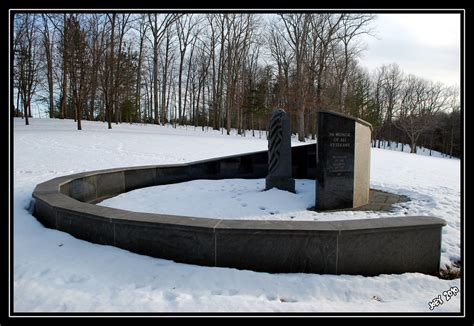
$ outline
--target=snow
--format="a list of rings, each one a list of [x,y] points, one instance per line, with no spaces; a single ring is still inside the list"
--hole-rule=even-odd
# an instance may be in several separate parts
[[[266,138],[222,134],[218,131],[203,131],[199,128],[175,128],[150,125],[114,125],[110,131],[105,123],[83,121],[83,131],[75,131],[75,122],[68,120],[30,119],[31,126],[24,126],[22,119],[14,119],[13,214],[13,303],[15,312],[309,312],[420,312],[425,313],[460,312],[462,292],[460,279],[446,280],[418,273],[369,277],[344,275],[292,274],[273,274],[234,269],[196,266],[140,255],[110,246],[97,245],[77,239],[66,233],[44,228],[29,212],[32,190],[39,183],[59,176],[86,171],[118,167],[188,162],[202,159],[267,149]],[[407,195],[412,201],[398,205],[394,213],[352,212],[350,218],[367,218],[406,215],[432,215],[445,219],[448,224],[443,230],[441,264],[445,265],[460,260],[460,161],[372,148],[371,171],[371,188]],[[264,180],[213,180],[197,180],[187,184],[167,185],[169,191],[161,191],[163,210],[179,206],[186,210],[182,197],[194,205],[193,190],[206,198],[212,198],[212,189],[223,189],[221,196],[240,209],[227,209],[227,213],[256,218],[332,219],[338,213],[323,213],[316,215],[306,209],[313,199],[313,185],[306,180],[297,180],[297,193],[286,199],[279,190],[260,192]],[[461,292],[446,302],[442,293],[455,285]],[[431,311],[428,302],[440,294],[444,303]]]
[[[376,140],[375,147],[380,148],[387,149],[385,150],[399,151],[407,153],[410,153],[412,147],[408,144],[404,144],[392,141],[389,146],[388,141],[386,141]],[[442,153],[434,150],[431,150],[422,146],[416,146],[417,150],[416,149],[416,154],[425,156],[438,157],[449,157],[449,154]]]
[[[294,219],[301,211],[314,206],[315,196],[314,188],[315,184],[314,180],[296,180],[296,194],[274,188],[263,192],[265,185],[265,179],[226,179],[222,180],[197,180],[175,184],[143,188],[116,196],[103,201],[98,205],[140,212],[170,214],[174,215],[195,216],[205,218],[236,219],[260,219],[287,220]]]

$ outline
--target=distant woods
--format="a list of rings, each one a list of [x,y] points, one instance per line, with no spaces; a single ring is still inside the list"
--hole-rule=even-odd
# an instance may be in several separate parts
[[[277,108],[284,108],[291,115],[293,131],[300,141],[315,137],[317,112],[323,108],[341,112],[369,121],[374,127],[374,139],[409,143],[413,149],[419,144],[453,155],[460,155],[461,129],[459,95],[455,89],[403,73],[396,64],[383,66],[370,73],[358,64],[358,57],[365,47],[360,36],[374,33],[375,17],[369,14],[341,13],[248,14],[220,13],[198,14],[176,13],[16,13],[13,20],[12,43],[13,65],[13,94],[11,106],[13,116],[23,117],[28,125],[33,102],[47,109],[50,118],[75,119],[80,130],[82,120],[105,121],[109,129],[119,123],[139,123],[187,125],[218,130],[229,134],[233,128],[242,136],[266,129],[272,111]]]

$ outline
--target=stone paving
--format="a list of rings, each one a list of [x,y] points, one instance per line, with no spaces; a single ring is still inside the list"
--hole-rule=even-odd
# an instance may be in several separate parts
[[[409,197],[403,195],[399,195],[374,189],[370,189],[369,194],[369,203],[365,205],[356,208],[340,209],[326,211],[324,212],[343,211],[391,211],[393,208],[393,204],[410,201]]]

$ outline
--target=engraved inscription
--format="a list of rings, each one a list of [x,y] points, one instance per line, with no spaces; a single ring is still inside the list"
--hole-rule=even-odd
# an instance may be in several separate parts
[[[334,176],[342,176],[352,170],[351,166],[351,159],[350,161],[351,154],[349,153],[351,149],[351,141],[353,136],[351,132],[329,132],[329,146],[332,150],[328,158],[327,165],[327,171],[329,175]]]
[[[333,154],[329,160],[328,163],[328,172],[337,173],[350,171],[351,167],[349,165],[348,159],[348,155],[344,153],[345,154]]]
[[[329,135],[330,139],[329,140],[329,147],[332,148],[350,148],[350,140],[352,136],[350,132],[330,132]]]

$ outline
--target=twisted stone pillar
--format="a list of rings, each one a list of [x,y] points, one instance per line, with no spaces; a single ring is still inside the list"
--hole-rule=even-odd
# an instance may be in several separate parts
[[[268,175],[266,179],[266,190],[270,189],[274,187],[286,191],[295,192],[295,182],[292,178],[291,145],[291,137],[290,120],[288,114],[282,109],[277,109],[272,116],[269,129],[268,146]]]

